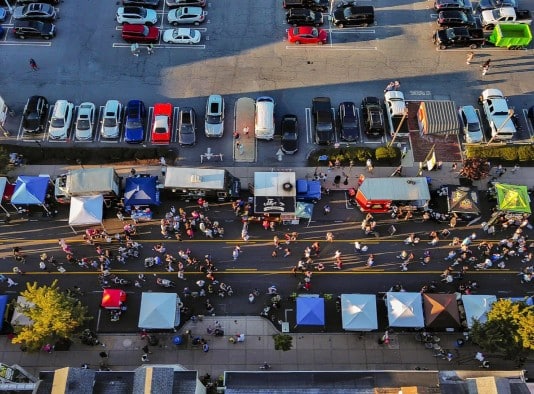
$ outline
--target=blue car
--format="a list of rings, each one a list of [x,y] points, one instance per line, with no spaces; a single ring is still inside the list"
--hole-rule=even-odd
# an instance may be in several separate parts
[[[144,140],[144,131],[146,115],[146,110],[145,106],[143,102],[139,100],[132,100],[128,102],[126,109],[125,134],[125,142],[130,143],[142,143]]]

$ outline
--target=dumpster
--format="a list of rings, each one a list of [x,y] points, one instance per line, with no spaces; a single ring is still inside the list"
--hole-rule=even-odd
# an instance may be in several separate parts
[[[521,49],[527,47],[532,40],[532,33],[529,25],[525,24],[500,24],[495,26],[495,28],[492,33],[488,38],[487,41],[498,47],[505,47],[509,49]]]

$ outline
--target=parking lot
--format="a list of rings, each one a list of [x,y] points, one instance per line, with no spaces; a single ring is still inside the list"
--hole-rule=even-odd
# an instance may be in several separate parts
[[[202,31],[201,43],[192,45],[156,43],[151,56],[142,44],[138,57],[131,55],[131,45],[122,40],[120,27],[114,19],[118,3],[67,0],[59,4],[61,18],[57,23],[58,35],[51,41],[17,40],[10,35],[8,20],[3,25],[6,32],[0,43],[4,54],[0,60],[5,77],[1,94],[20,115],[28,96],[39,94],[47,97],[51,107],[57,99],[67,99],[77,106],[86,100],[95,103],[100,121],[102,107],[108,99],[116,99],[125,104],[132,99],[143,99],[148,109],[158,102],[172,102],[175,116],[179,107],[192,106],[197,112],[197,143],[195,147],[177,148],[174,121],[172,147],[178,150],[181,161],[195,166],[207,148],[227,158],[233,157],[232,131],[234,103],[237,98],[268,95],[276,99],[275,115],[277,127],[283,114],[292,113],[299,117],[301,128],[300,148],[298,154],[284,157],[283,162],[288,165],[302,164],[305,156],[315,147],[311,132],[310,106],[313,96],[329,96],[335,109],[341,101],[352,101],[359,105],[364,96],[383,96],[384,87],[392,80],[399,80],[407,100],[452,99],[458,105],[474,105],[482,90],[489,87],[501,89],[510,99],[510,103],[523,117],[525,109],[534,104],[534,82],[531,59],[532,49],[517,51],[489,48],[478,49],[471,65],[465,64],[466,50],[437,50],[430,38],[437,25],[431,1],[414,2],[410,0],[362,1],[358,4],[375,6],[376,22],[374,26],[341,29],[334,26],[325,14],[323,27],[329,33],[326,45],[295,45],[288,43],[285,13],[280,1],[251,2],[244,0],[207,1],[207,21],[198,26],[186,26]],[[205,138],[203,130],[203,120],[206,97],[211,94],[222,94],[226,100],[225,134],[222,140]],[[258,141],[258,166],[272,163],[279,148],[279,139],[270,142]],[[21,142],[37,140],[46,145],[49,141],[47,133],[34,137],[22,136],[18,122],[11,134]],[[163,30],[172,27],[166,20],[167,9],[161,3],[158,13],[158,27]],[[492,58],[492,67],[488,75],[482,77],[479,65],[488,58]],[[145,127],[145,143],[150,145],[151,113],[150,109]],[[40,68],[36,73],[28,67],[28,58],[35,58]],[[99,137],[97,121],[92,144],[106,143]],[[368,140],[363,133],[359,141],[364,144],[376,144],[384,141]],[[533,0],[521,1],[521,7],[532,8]],[[526,132],[534,136],[531,125],[524,121]],[[79,144],[74,138],[71,131],[67,143]],[[122,132],[121,137],[112,143],[124,143]],[[85,15],[98,15],[98,22]]]

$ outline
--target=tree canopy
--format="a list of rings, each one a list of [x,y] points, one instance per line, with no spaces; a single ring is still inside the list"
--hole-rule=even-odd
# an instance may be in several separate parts
[[[23,345],[28,351],[36,351],[48,343],[54,344],[59,339],[63,339],[68,338],[87,321],[92,318],[87,316],[87,307],[82,305],[80,301],[63,293],[57,285],[57,281],[55,281],[49,286],[38,286],[37,281],[32,284],[27,283],[27,289],[20,294],[26,298],[27,305],[17,305],[15,309],[28,317],[32,323],[30,325],[21,327],[16,330],[17,334],[13,339],[13,343],[17,343]]]
[[[507,299],[501,299],[492,304],[492,309],[488,312],[488,317],[487,322],[483,323],[475,322],[472,328],[472,335],[474,342],[481,346],[484,351],[502,354],[507,358],[512,359],[518,359],[524,357],[526,353],[534,349],[534,306],[529,306],[522,302],[513,302]]]

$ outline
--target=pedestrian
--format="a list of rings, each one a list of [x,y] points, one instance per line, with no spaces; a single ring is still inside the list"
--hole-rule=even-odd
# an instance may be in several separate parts
[[[30,58],[29,61],[30,68],[34,71],[40,70],[39,69],[39,68],[36,62],[33,58]]]
[[[366,161],[366,166],[369,173],[372,173],[374,168],[372,162],[372,161],[369,157]]]
[[[154,52],[154,45],[152,44],[148,44],[147,47],[147,51],[148,55],[152,55]]]
[[[150,354],[153,353],[149,351],[149,349],[148,345],[145,345],[142,349],[142,351],[146,354]]]
[[[489,59],[485,61],[480,67],[482,67],[482,68],[486,66],[489,67],[491,62],[491,59]]]
[[[467,55],[466,64],[469,65],[470,65],[472,60],[473,60],[474,56],[474,52],[469,52]]]
[[[240,247],[238,246],[236,246],[233,251],[232,254],[233,260],[236,261],[237,261],[237,260],[239,256],[240,251]]]
[[[517,163],[511,170],[511,173],[515,174],[516,172],[520,167]]]
[[[455,172],[457,169],[457,163],[455,162],[453,162],[451,166],[451,168],[450,172]]]
[[[400,83],[397,79],[395,82],[394,80],[394,90],[396,91],[400,89]]]
[[[489,59],[481,66],[482,68],[482,74],[483,76],[486,75],[490,67],[491,59]]]
[[[130,46],[132,55],[138,57],[139,55],[139,44],[135,43]]]
[[[13,279],[12,279],[8,277],[7,279],[7,283],[8,287],[16,286],[19,284],[15,282],[14,283]]]
[[[209,345],[206,343],[205,342],[202,346],[202,348],[203,352],[207,353],[209,350]]]
[[[235,140],[239,139],[240,135],[238,131],[236,129],[233,134],[234,139],[237,139]]]
[[[107,359],[109,356],[107,352],[103,351],[99,353],[100,358],[105,359]]]
[[[247,126],[246,125],[243,129],[243,133],[248,139],[249,135],[249,127]]]
[[[330,204],[326,204],[323,209],[324,216],[325,215],[326,215],[330,213],[331,209],[329,205]]]
[[[395,86],[395,82],[391,81],[386,87],[384,90],[384,93],[386,93],[386,92],[394,90]]]
[[[160,159],[160,163],[162,177],[166,175],[167,165],[166,160],[164,156],[161,156]]]
[[[141,361],[144,362],[149,362],[148,354],[143,354],[141,358]]]
[[[327,232],[326,235],[326,241],[329,242],[333,242],[334,238],[334,236],[332,232]]]

